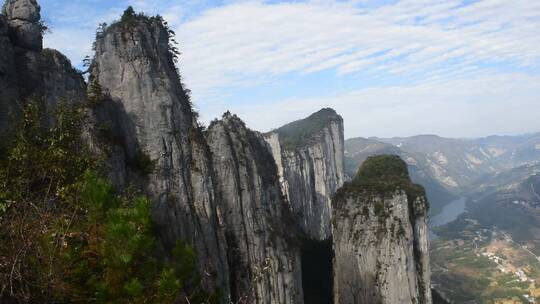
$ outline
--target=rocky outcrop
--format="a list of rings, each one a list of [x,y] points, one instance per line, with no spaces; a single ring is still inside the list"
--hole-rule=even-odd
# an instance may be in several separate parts
[[[338,191],[333,200],[333,223],[332,227],[334,252],[334,298],[336,304],[363,303],[432,303],[430,285],[430,277],[427,227],[426,222],[428,205],[423,188],[410,182],[406,164],[396,156],[377,156],[366,159],[354,180]]]
[[[344,143],[343,120],[333,109],[324,109],[307,118],[291,123],[265,135],[266,139],[270,146],[278,167],[282,188],[301,227],[308,237],[315,240],[325,240],[331,238],[331,197],[343,184],[345,180],[344,171]]]
[[[36,51],[40,51],[42,48],[43,32],[46,29],[41,21],[40,7],[36,0],[6,0],[3,7],[3,13],[11,30],[12,42],[17,46],[22,48]]]
[[[0,135],[2,135],[9,125],[9,118],[13,105],[14,101],[18,99],[18,95],[17,82],[15,77],[12,76],[16,74],[15,59],[15,52],[14,47],[9,36],[9,30],[7,22],[5,20],[4,16],[0,15]]]
[[[45,111],[50,112],[54,110],[58,102],[64,101],[70,103],[86,101],[86,85],[82,76],[72,66],[69,60],[62,54],[54,50],[42,49],[43,33],[44,28],[40,18],[40,8],[35,0],[7,0],[3,7],[3,13],[0,18],[0,135],[7,129],[11,116],[16,116],[21,106],[30,98],[42,103]]]
[[[42,84],[34,92],[39,96],[43,96],[48,108],[53,109],[58,102],[66,101],[69,102],[81,102],[86,100],[86,85],[79,71],[72,67],[72,64],[66,56],[56,50],[50,49],[44,49],[41,53],[32,69],[39,78],[37,81]]]
[[[216,176],[217,196],[221,217],[226,230],[231,289],[231,299],[233,303],[245,303],[286,304],[303,303],[301,276],[300,250],[295,239],[294,223],[285,199],[281,193],[276,166],[266,142],[259,133],[249,130],[238,117],[226,113],[220,121],[214,121],[207,130],[207,137],[213,159],[213,164]]]
[[[188,97],[181,84],[174,62],[173,51],[169,45],[171,34],[161,17],[148,17],[127,12],[119,22],[111,25],[99,33],[95,44],[96,52],[91,68],[89,92],[93,106],[96,140],[110,161],[113,182],[120,188],[128,184],[143,189],[153,202],[153,212],[160,240],[166,252],[181,240],[193,245],[198,255],[200,270],[205,284],[209,289],[219,288],[226,299],[228,295],[228,271],[225,250],[225,239],[219,228],[214,195],[214,189],[209,151],[197,122]]]

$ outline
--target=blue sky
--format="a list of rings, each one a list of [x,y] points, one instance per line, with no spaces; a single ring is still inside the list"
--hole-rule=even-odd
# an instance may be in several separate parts
[[[203,120],[208,121],[229,110],[243,118],[252,129],[266,131],[327,106],[335,108],[345,119],[347,136],[406,136],[418,134],[436,134],[455,137],[474,137],[492,134],[516,134],[540,131],[540,1],[522,0],[437,0],[275,1],[123,0],[119,1],[92,0],[41,0],[43,18],[52,26],[52,32],[45,37],[45,46],[61,50],[78,66],[90,52],[95,29],[100,22],[110,22],[117,18],[129,4],[146,13],[163,15],[176,31],[180,49],[183,53],[179,67],[187,85],[193,92],[193,98]]]

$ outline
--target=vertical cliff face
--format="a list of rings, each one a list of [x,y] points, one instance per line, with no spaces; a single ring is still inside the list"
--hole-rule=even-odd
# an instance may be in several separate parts
[[[301,276],[300,252],[294,241],[295,231],[292,216],[280,189],[277,170],[268,146],[260,134],[248,129],[238,117],[226,113],[220,121],[213,122],[206,133],[211,152],[216,176],[217,194],[221,217],[226,230],[231,288],[231,297],[233,302],[246,303],[286,304],[303,303]]]
[[[405,163],[396,156],[378,156],[367,159],[355,179],[338,191],[333,201],[333,217],[334,275],[334,298],[336,304],[363,303],[431,303],[430,278],[426,219],[427,215],[427,203],[423,189],[410,181]]]
[[[343,184],[345,180],[344,173],[344,143],[343,120],[333,109],[324,109],[307,118],[284,126],[264,136],[270,146],[277,164],[283,190],[300,225],[309,238],[316,240],[328,240],[331,236],[331,197]]]
[[[78,103],[86,101],[86,84],[80,73],[72,65],[68,58],[58,51],[51,49],[43,49],[32,65],[30,72],[34,77],[35,82],[40,84],[32,90],[32,94],[43,98],[46,108],[50,110],[54,109],[59,102]]]
[[[0,14],[0,134],[1,136],[8,126],[9,117],[12,110],[13,104],[18,98],[17,82],[13,76],[16,74],[15,65],[15,51],[9,35],[9,28],[4,16]]]
[[[52,111],[60,100],[70,103],[81,102],[86,99],[86,86],[83,78],[71,65],[70,61],[62,54],[54,50],[42,48],[44,26],[41,21],[40,8],[36,0],[7,0],[4,4],[0,18],[0,135],[7,128],[11,115],[16,115],[21,106],[30,97],[42,103],[45,111]]]
[[[9,124],[8,116],[17,112],[17,101],[24,103],[26,98],[35,97],[47,111],[53,110],[59,101],[78,102],[88,99],[92,109],[89,134],[92,147],[108,160],[111,180],[120,191],[131,185],[148,195],[153,202],[153,214],[164,260],[168,251],[180,240],[192,244],[197,252],[203,283],[209,290],[220,289],[224,301],[232,300],[241,303],[273,304],[312,303],[331,297],[331,292],[317,293],[317,289],[331,289],[331,267],[317,267],[331,262],[331,242],[319,242],[333,239],[334,259],[335,303],[431,303],[426,215],[427,203],[423,191],[410,182],[404,163],[397,159],[384,157],[366,161],[355,180],[338,190],[345,183],[343,119],[331,109],[324,109],[305,119],[286,125],[264,136],[247,128],[241,120],[228,113],[203,133],[174,65],[174,51],[169,44],[171,33],[161,18],[126,13],[120,21],[99,30],[95,45],[96,52],[90,71],[88,91],[83,79],[66,57],[55,50],[42,50],[43,26],[40,19],[40,8],[35,0],[7,0],[0,16],[0,136]],[[304,275],[325,273],[311,287],[312,298],[303,296],[302,265],[315,271],[304,271]],[[296,238],[300,232],[295,227],[302,229],[313,246],[304,246],[303,255],[315,253],[309,264],[302,256]],[[338,191],[332,204],[330,199]]]
[[[188,97],[183,89],[174,65],[173,54],[169,46],[170,33],[161,18],[130,14],[124,14],[121,21],[109,26],[97,35],[95,58],[91,67],[89,94],[94,107],[94,131],[98,144],[107,156],[111,165],[111,178],[119,188],[129,184],[142,188],[153,201],[153,211],[158,230],[159,238],[165,249],[170,248],[180,239],[193,245],[197,252],[204,281],[208,287],[219,287],[226,298],[228,293],[226,256],[224,248],[225,240],[219,228],[216,210],[210,158],[208,148],[199,128]]]

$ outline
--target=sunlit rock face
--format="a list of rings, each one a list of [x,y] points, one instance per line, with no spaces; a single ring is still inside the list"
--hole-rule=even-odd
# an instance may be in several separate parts
[[[225,247],[226,242],[218,221],[210,156],[208,147],[197,122],[188,97],[182,85],[173,60],[173,53],[170,47],[170,34],[161,17],[123,16],[122,20],[103,29],[98,34],[95,45],[96,53],[90,70],[89,95],[94,96],[93,113],[97,146],[100,141],[111,168],[111,179],[117,187],[121,188],[129,184],[143,189],[153,202],[153,212],[160,241],[167,252],[176,242],[181,240],[193,245],[196,251],[204,285],[210,289],[219,289],[226,300],[228,296],[228,271]]]
[[[110,179],[119,191],[129,188],[147,195],[152,201],[160,257],[166,260],[176,241],[186,241],[196,250],[203,285],[209,291],[220,291],[223,303],[287,304],[304,302],[299,234],[314,242],[327,244],[321,258],[329,263],[334,248],[334,277],[335,303],[430,303],[428,253],[425,196],[410,184],[408,176],[400,176],[389,191],[376,192],[364,175],[339,190],[345,184],[343,120],[334,110],[324,109],[307,118],[287,125],[265,135],[249,130],[238,117],[228,114],[205,130],[200,125],[175,67],[173,50],[170,45],[170,32],[161,18],[138,15],[125,16],[119,21],[98,31],[87,87],[81,75],[61,53],[42,48],[43,27],[38,3],[34,0],[7,0],[0,16],[0,136],[8,126],[9,118],[28,97],[44,104],[45,111],[53,111],[61,100],[71,103],[88,101],[90,108],[87,136],[93,150],[106,160]]]
[[[283,191],[289,201],[294,215],[305,234],[310,238],[316,240],[328,240],[331,236],[331,197],[343,184],[345,180],[344,169],[344,143],[343,120],[333,109],[324,109],[307,118],[284,126],[265,135],[273,154],[277,165]]]
[[[301,274],[300,250],[296,237],[295,224],[280,188],[277,169],[267,144],[259,133],[249,130],[239,118],[227,112],[221,120],[212,122],[206,133],[211,152],[216,181],[216,195],[222,221],[225,226],[231,286],[231,300],[235,303],[288,304],[303,303]]]
[[[396,156],[369,157],[359,170],[357,177],[338,191],[333,200],[333,223],[332,227],[334,255],[334,298],[336,304],[385,303],[431,303],[429,256],[428,247],[427,212],[428,206],[423,188],[412,183],[409,178],[406,164]]]

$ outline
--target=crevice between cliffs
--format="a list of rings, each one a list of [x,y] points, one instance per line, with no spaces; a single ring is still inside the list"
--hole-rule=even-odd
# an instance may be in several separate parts
[[[315,304],[333,304],[333,259],[332,240],[319,241],[307,239],[302,240],[301,247],[302,275],[304,303]]]

